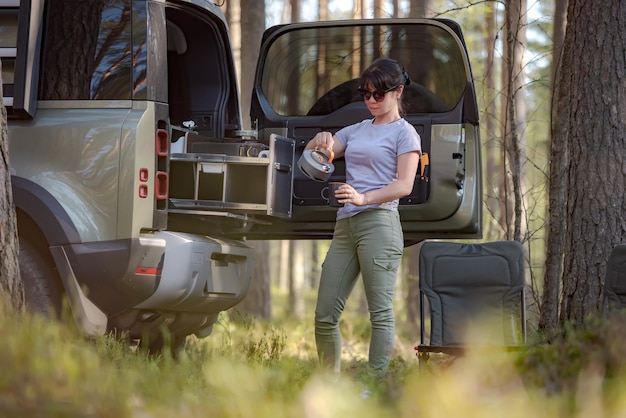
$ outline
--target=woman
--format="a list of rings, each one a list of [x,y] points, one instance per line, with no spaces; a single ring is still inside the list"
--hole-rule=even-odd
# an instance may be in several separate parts
[[[408,195],[412,190],[421,151],[420,138],[414,127],[401,117],[401,97],[405,87],[411,82],[408,75],[397,61],[385,57],[373,62],[361,75],[359,91],[373,117],[340,130],[334,135],[328,132],[320,132],[307,144],[306,149],[332,149],[336,158],[345,156],[346,183],[336,191],[335,196],[344,206],[339,208],[333,238],[323,265],[315,314],[315,335],[318,354],[322,363],[331,367],[338,373],[340,369],[341,341],[339,319],[360,272],[362,277],[369,308],[372,331],[369,352],[369,366],[377,376],[382,377],[387,369],[392,355],[395,336],[395,325],[393,303],[397,272],[403,252],[403,236],[398,210],[399,198]]]

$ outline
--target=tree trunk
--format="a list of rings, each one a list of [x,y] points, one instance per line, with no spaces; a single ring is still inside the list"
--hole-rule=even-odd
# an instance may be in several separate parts
[[[4,308],[2,299],[6,299],[10,308],[20,312],[24,310],[25,303],[24,298],[24,289],[19,270],[18,261],[18,251],[19,247],[17,231],[16,216],[13,201],[9,165],[9,156],[7,126],[7,113],[2,101],[2,88],[1,65],[0,61],[0,184],[3,184],[0,188],[0,310]]]
[[[385,13],[383,4],[383,0],[373,0],[374,17],[376,18],[380,18],[385,17]]]
[[[404,257],[406,264],[405,270],[407,273],[406,277],[407,283],[406,287],[407,291],[406,303],[407,307],[407,321],[409,325],[415,325],[419,324],[420,314],[420,298],[419,275],[419,255],[423,242],[412,246],[406,249],[407,257]]]
[[[412,18],[416,18],[433,17],[434,15],[432,0],[410,0],[410,4],[409,17]]]
[[[513,39],[514,50],[512,56],[512,81],[511,86],[514,100],[511,104],[509,115],[511,128],[511,161],[515,163],[511,165],[514,200],[514,214],[515,214],[513,239],[522,242],[524,241],[527,227],[526,222],[526,207],[529,207],[524,202],[524,191],[525,177],[524,170],[526,163],[526,137],[524,128],[527,122],[526,117],[526,83],[525,79],[526,73],[524,59],[527,41],[526,36],[527,18],[527,0],[517,0],[509,3],[512,11],[511,20],[514,24]]]
[[[566,26],[567,20],[567,12],[568,0],[555,0],[554,20],[553,29],[553,34],[552,38],[553,42],[553,53],[551,67],[551,83],[554,91],[554,89],[556,82],[557,70],[560,64]]]
[[[316,78],[317,97],[322,97],[324,93],[331,89],[329,84],[330,80],[326,75],[327,71],[327,44],[321,43],[316,47],[318,48],[317,71],[318,76]],[[318,18],[320,21],[324,21],[328,20],[328,0],[318,0]],[[299,15],[292,15],[292,21],[297,23]],[[298,2],[298,0],[292,0],[292,2]]]
[[[296,73],[294,76],[289,78],[286,94],[289,98],[287,100],[291,107],[286,111],[292,114],[299,114],[300,110],[297,104],[299,102],[298,98],[300,81],[300,73]],[[290,9],[289,22],[293,23],[297,22],[300,16],[299,0],[290,0],[290,4],[289,11]],[[318,66],[322,60],[321,65],[325,65],[325,58],[318,55]],[[294,53],[299,46],[296,43],[289,46],[294,49]],[[300,59],[297,56],[296,59]]]
[[[563,296],[561,304],[561,322],[568,321],[580,323],[590,314],[598,312],[602,301],[602,288],[608,256],[615,245],[626,241],[626,93],[626,55],[626,3],[620,0],[607,0],[599,7],[591,7],[583,0],[571,0],[568,7],[567,29],[564,41],[557,100],[558,106],[554,143],[566,145],[565,171],[552,173],[558,180],[567,173],[565,193],[565,219],[563,278]]]
[[[229,0],[228,2],[224,2],[222,6],[225,14],[230,32],[231,40],[236,71],[239,77],[241,74],[241,17],[240,0]],[[244,114],[242,116],[244,124],[249,122],[248,121]],[[238,80],[241,84],[241,79]]]
[[[416,244],[405,249],[406,257],[403,258],[403,263],[407,263],[404,269],[407,273],[406,276],[407,284],[406,282],[407,294],[406,298],[407,312],[407,322],[412,325],[418,324],[420,315],[420,306],[419,269],[419,255],[422,244]],[[409,17],[416,18],[432,17],[432,0],[411,0],[410,6]],[[416,62],[412,64],[418,65]]]
[[[494,73],[497,72],[495,67],[496,35],[496,21],[495,4],[488,2],[485,6],[485,16],[484,49],[486,54],[483,96],[483,103],[485,103],[486,113],[482,115],[482,125],[485,136],[483,140],[483,147],[485,151],[483,176],[486,192],[484,197],[487,219],[492,220],[498,219],[500,211],[500,201],[498,192],[500,184],[498,180],[498,164],[501,160],[499,151],[501,147],[497,133],[497,113],[496,98],[498,94]],[[486,236],[495,235],[489,233],[494,222],[486,222]]]
[[[278,272],[278,281],[277,288],[283,291],[287,292],[289,286],[290,264],[290,240],[280,240],[280,250]]]
[[[559,317],[559,304],[565,233],[565,216],[567,173],[567,124],[556,124],[557,120],[569,120],[569,109],[565,106],[566,96],[559,94],[560,86],[558,82],[558,69],[561,63],[561,57],[566,24],[567,0],[557,0],[555,6],[555,13],[553,33],[554,51],[552,59],[552,90],[550,160],[549,172],[555,174],[548,176],[549,189],[548,228],[546,244],[546,255],[542,301],[541,306],[538,327],[542,330],[554,328],[558,325]],[[557,128],[565,131],[557,133]]]
[[[271,307],[271,294],[269,266],[269,242],[265,241],[255,241],[254,243],[256,260],[251,282],[247,293],[244,299],[235,307],[234,311],[238,313],[245,313],[261,319],[271,319],[272,312]]]
[[[250,113],[251,97],[254,80],[254,76],[258,59],[261,41],[265,28],[265,0],[240,0],[241,10],[246,12],[241,14],[241,38],[240,42],[241,48],[241,67],[240,78],[241,82],[240,95],[242,114],[242,118],[244,122],[244,127],[250,128]]]
[[[525,27],[521,11],[525,9],[525,0],[517,0],[505,4],[505,30],[506,40],[504,44],[503,71],[504,100],[503,107],[504,123],[502,127],[503,132],[502,136],[504,141],[502,150],[503,162],[502,166],[503,172],[500,194],[502,208],[500,216],[500,224],[506,233],[506,239],[522,240],[521,232],[523,215],[522,192],[521,188],[522,178],[522,157],[518,111],[518,107],[523,101],[523,90],[524,76],[521,50],[525,47]]]
[[[311,267],[310,272],[309,279],[306,284],[306,289],[316,289],[321,275],[321,261],[319,255],[320,249],[320,241],[316,240],[311,242]]]
[[[371,59],[368,55],[367,48],[360,48],[360,53],[359,62],[364,69],[368,64]],[[367,7],[368,3],[367,0],[360,0],[360,14],[359,18],[364,19],[368,17],[368,12]],[[365,44],[366,38],[366,34],[362,30],[359,43],[359,46]],[[359,75],[360,77],[360,70]]]
[[[242,0],[238,2],[229,2],[230,6],[227,12],[231,23],[236,23],[237,16],[241,16],[239,25],[235,24],[235,34],[239,32],[240,38],[233,41],[235,45],[240,45],[240,53],[238,57],[240,62],[240,98],[244,128],[251,129],[250,117],[250,104],[255,71],[259,53],[260,44],[265,27],[265,0]],[[256,262],[252,279],[248,293],[242,302],[236,307],[237,311],[247,313],[263,319],[269,319],[271,315],[271,292],[269,262],[269,243],[265,241],[258,241],[254,243],[256,255]],[[236,13],[244,9],[245,13]]]
[[[290,259],[291,263],[291,273],[289,278],[288,315],[297,318],[304,318],[305,313],[304,298],[305,272],[304,266],[305,254],[310,254],[310,252],[305,252],[306,242],[299,240],[292,240],[291,243]]]

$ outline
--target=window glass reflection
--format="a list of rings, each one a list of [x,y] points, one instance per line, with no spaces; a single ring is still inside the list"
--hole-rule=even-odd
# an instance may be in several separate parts
[[[131,67],[132,63],[131,44],[131,15],[130,0],[104,0],[93,2],[84,2],[57,0],[47,0],[47,19],[44,36],[42,74],[40,78],[40,98],[44,100],[68,100],[107,99],[122,100],[131,98]],[[71,21],[66,21],[71,15]]]
[[[287,116],[302,115],[325,115],[353,102],[362,101],[357,90],[359,75],[373,60],[381,56],[393,57],[404,65],[412,80],[404,95],[406,113],[435,113],[448,111],[455,107],[462,96],[468,78],[460,44],[448,31],[438,26],[428,25],[411,26],[400,24],[389,25],[365,25],[356,27],[342,26],[293,30],[282,35],[271,46],[263,68],[262,91],[272,107],[278,114]]]

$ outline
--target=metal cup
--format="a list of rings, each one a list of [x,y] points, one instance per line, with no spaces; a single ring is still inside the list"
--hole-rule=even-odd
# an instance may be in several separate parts
[[[341,186],[346,183],[340,182],[329,182],[328,185],[328,191],[329,205],[333,207],[343,207],[344,205],[343,203],[339,203],[336,197],[335,196],[335,191]]]

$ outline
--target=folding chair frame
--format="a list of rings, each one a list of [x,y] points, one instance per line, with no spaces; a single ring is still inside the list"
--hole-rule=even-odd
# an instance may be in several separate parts
[[[428,363],[431,353],[441,353],[457,357],[463,355],[468,349],[478,349],[482,351],[516,351],[525,348],[527,335],[526,314],[525,286],[522,286],[520,292],[519,331],[521,331],[522,345],[436,345],[425,344],[426,336],[425,325],[427,314],[425,306],[428,298],[420,287],[420,343],[416,347],[420,372],[422,372],[426,367],[430,369]],[[496,247],[499,242],[494,242],[489,244]],[[449,243],[455,245],[464,245],[456,243]],[[423,270],[420,267],[420,275]],[[420,254],[420,264],[422,261]],[[431,333],[432,331],[432,322],[431,324]]]

